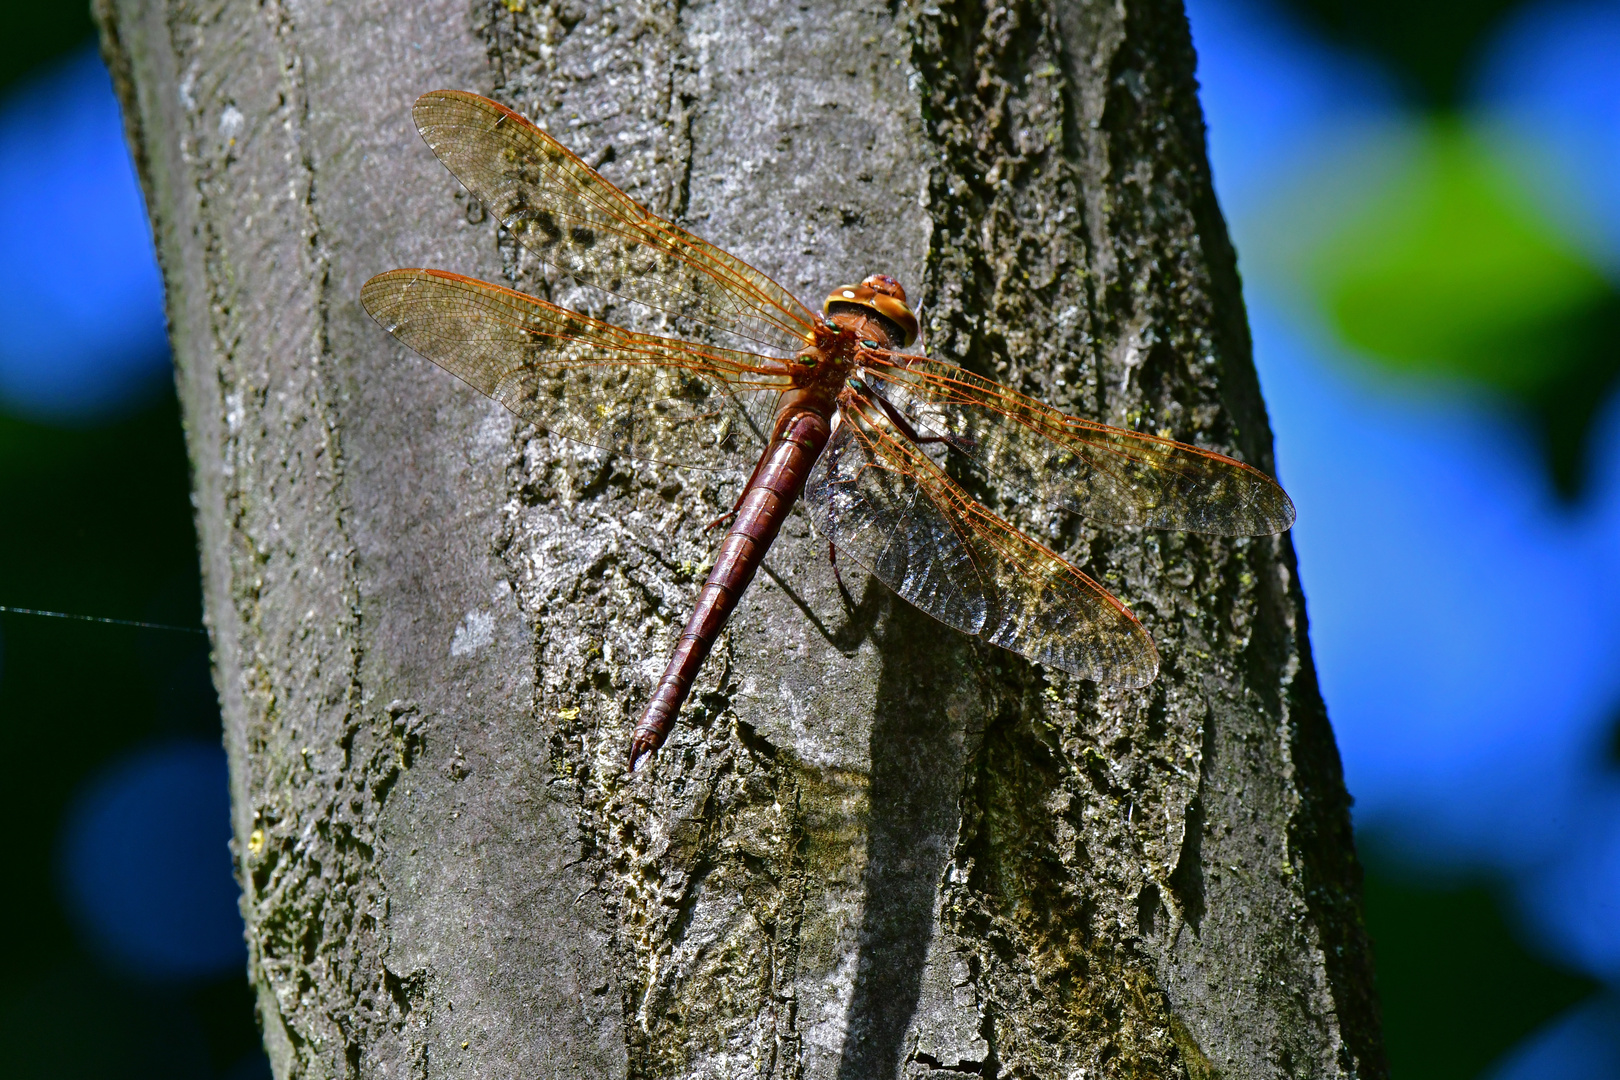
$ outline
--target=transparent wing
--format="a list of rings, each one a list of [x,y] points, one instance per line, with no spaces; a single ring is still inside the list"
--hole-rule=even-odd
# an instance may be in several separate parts
[[[1045,501],[1101,522],[1228,535],[1281,533],[1292,526],[1296,514],[1289,498],[1269,476],[1232,458],[1175,441],[1078,419],[949,363],[891,353],[866,354],[863,362],[883,393],[922,433],[949,437],[948,442],[986,472]]]
[[[458,91],[435,91],[418,98],[413,111],[420,133],[439,158],[524,246],[577,280],[673,315],[682,316],[790,355],[805,345],[812,331],[813,316],[798,300],[762,272],[646,210],[524,117],[489,99]]]
[[[531,422],[564,437],[642,459],[695,468],[720,469],[751,465],[769,433],[755,431],[758,416],[769,416],[777,394],[791,386],[785,362],[771,358],[631,332],[502,287],[440,271],[402,268],[371,278],[362,289],[361,302],[369,313],[400,341]]]
[[[1156,676],[1159,658],[1150,636],[1123,605],[1083,573],[973,500],[912,442],[896,431],[872,404],[848,392],[841,400],[841,422],[806,486],[803,504],[821,533],[900,596],[946,624],[1035,660],[1111,686],[1142,687]]]

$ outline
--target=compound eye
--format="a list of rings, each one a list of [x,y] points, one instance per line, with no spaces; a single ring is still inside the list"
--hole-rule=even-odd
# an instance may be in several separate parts
[[[869,350],[878,351],[882,348],[880,346],[876,341],[868,339],[864,339],[859,343]]]

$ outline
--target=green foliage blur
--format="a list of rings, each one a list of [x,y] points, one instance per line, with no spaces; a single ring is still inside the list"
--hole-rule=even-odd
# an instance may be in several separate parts
[[[1425,118],[1401,131],[1373,130],[1314,177],[1300,178],[1296,203],[1282,206],[1256,230],[1268,238],[1257,260],[1278,280],[1289,281],[1378,375],[1414,382],[1459,382],[1511,402],[1539,434],[1548,486],[1569,502],[1582,498],[1594,416],[1620,385],[1620,292],[1575,242],[1542,214],[1498,145],[1490,148],[1462,111],[1469,76],[1491,36],[1524,5],[1520,0],[1280,0],[1327,39],[1378,61]],[[1521,1040],[1599,988],[1587,978],[1564,971],[1526,950],[1491,881],[1424,885],[1379,860],[1377,837],[1360,837],[1366,871],[1366,919],[1374,946],[1388,1055],[1395,1080],[1467,1080],[1480,1075]]]
[[[1287,0],[1344,46],[1370,51],[1427,110],[1415,125],[1397,130],[1367,130],[1361,144],[1297,184],[1295,205],[1281,207],[1257,231],[1276,240],[1269,251],[1245,251],[1283,280],[1298,282],[1343,341],[1388,374],[1415,379],[1461,380],[1522,410],[1540,443],[1542,462],[1553,491],[1570,503],[1582,499],[1595,415],[1620,384],[1620,291],[1581,248],[1539,209],[1502,138],[1488,140],[1457,107],[1464,79],[1497,21],[1523,6],[1497,0],[1476,4],[1430,0],[1352,4],[1329,0]]]
[[[1572,500],[1581,495],[1593,415],[1614,389],[1620,372],[1620,293],[1584,253],[1538,212],[1531,197],[1475,133],[1444,115],[1418,131],[1405,156],[1363,204],[1336,218],[1334,232],[1315,246],[1303,271],[1315,298],[1344,341],[1397,374],[1461,379],[1512,399],[1528,412],[1541,437],[1548,473],[1556,491]]]

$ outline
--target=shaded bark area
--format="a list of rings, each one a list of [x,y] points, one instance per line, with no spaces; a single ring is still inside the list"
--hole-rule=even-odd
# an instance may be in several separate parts
[[[265,1033],[278,1076],[910,1077],[950,1071],[1000,1077],[1385,1076],[1344,786],[1305,638],[1305,614],[1287,538],[1226,539],[1102,529],[983,489],[985,499],[1125,598],[1160,642],[1162,677],[1142,691],[1104,691],[951,633],[848,570],[842,596],[802,515],[790,520],[650,773],[625,775],[625,739],[683,623],[740,480],[626,461],[536,432],[395,345],[358,307],[362,281],[393,266],[434,266],[502,281],[640,328],[658,328],[644,313],[577,289],[514,246],[419,143],[408,116],[415,95],[444,85],[485,92],[534,117],[626,190],[813,300],[835,285],[884,270],[922,300],[927,349],[1077,412],[1272,463],[1233,256],[1209,182],[1187,22],[1176,2],[894,5],[744,0],[676,4],[99,0],[105,48],[123,98],[164,266],[195,483],[207,602],[232,767],[237,862]]]

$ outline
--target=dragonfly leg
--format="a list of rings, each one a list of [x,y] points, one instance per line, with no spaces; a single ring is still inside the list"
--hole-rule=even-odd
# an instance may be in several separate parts
[[[961,452],[972,453],[977,449],[977,440],[972,437],[950,434],[939,436],[924,436],[916,437],[913,441],[920,444],[942,443]]]
[[[899,410],[880,393],[869,389],[864,395],[879,406],[889,419],[906,438],[918,445],[942,443],[959,451],[971,453],[977,449],[977,440],[970,436],[951,434],[925,436],[920,434]]]
[[[828,553],[829,561],[838,590],[849,607],[854,607],[855,603],[851,594],[843,581],[838,567],[836,542],[829,538],[828,545]],[[837,525],[837,506],[832,494],[832,487],[828,484],[827,493],[827,519],[830,532],[835,534]],[[836,443],[827,450],[832,474],[837,475],[838,445]]]
[[[842,580],[838,565],[836,544],[829,540],[828,547],[828,553],[829,561],[836,584],[841,594],[848,603],[853,604],[853,599],[845,584]]]
[[[705,528],[705,532],[711,531],[736,519],[748,491],[746,484],[742,493],[732,508],[710,523]]]
[[[735,520],[750,490],[764,465],[768,455],[762,455],[753,470],[747,483],[745,483],[736,501],[731,509],[710,523],[705,528],[705,532],[712,531]]]

